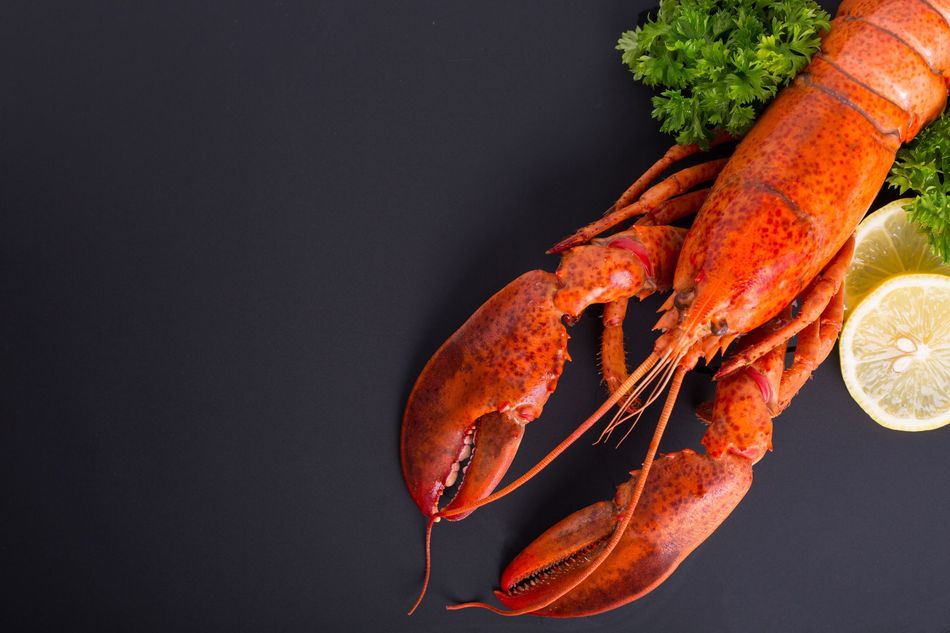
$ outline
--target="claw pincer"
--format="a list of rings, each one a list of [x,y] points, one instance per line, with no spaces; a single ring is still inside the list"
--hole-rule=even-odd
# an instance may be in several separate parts
[[[423,369],[408,400],[402,429],[401,452],[404,477],[412,496],[423,513],[430,517],[438,513],[440,497],[459,477],[458,492],[447,507],[485,496],[494,489],[512,460],[523,435],[525,423],[538,416],[561,373],[566,356],[567,333],[552,300],[557,286],[554,274],[534,270],[516,279],[486,302],[467,322],[443,344]]]

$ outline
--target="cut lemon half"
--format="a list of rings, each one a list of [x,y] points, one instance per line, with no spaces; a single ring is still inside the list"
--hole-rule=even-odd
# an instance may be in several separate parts
[[[853,398],[870,417],[887,428],[906,431],[930,430],[950,423],[950,277],[931,274],[906,274],[884,281],[858,304],[842,331],[840,346],[841,370],[847,387]]]
[[[883,281],[895,275],[905,273],[930,273],[950,275],[950,264],[945,264],[929,247],[926,236],[919,232],[909,221],[903,207],[913,199],[905,198],[890,203],[871,213],[860,223],[855,234],[855,252],[844,283],[847,317],[868,294]]]

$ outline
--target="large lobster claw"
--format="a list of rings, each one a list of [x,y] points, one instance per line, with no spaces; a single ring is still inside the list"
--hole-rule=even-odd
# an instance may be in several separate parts
[[[522,437],[524,424],[539,416],[562,371],[567,356],[567,333],[563,320],[574,321],[588,305],[648,294],[654,289],[669,286],[684,230],[665,226],[639,226],[567,251],[555,274],[538,270],[526,273],[495,294],[442,345],[422,371],[409,398],[402,426],[401,452],[404,477],[417,506],[431,519],[441,511],[466,507],[489,495],[507,471]],[[458,490],[449,504],[439,508],[440,497],[460,479]],[[457,521],[470,513],[461,511],[446,518]]]
[[[508,469],[524,433],[524,424],[539,416],[563,369],[568,335],[553,300],[558,284],[554,274],[538,270],[520,276],[488,300],[441,346],[422,371],[409,398],[402,427],[401,452],[403,473],[412,498],[428,518],[439,512],[440,496],[459,479],[457,493],[444,509],[463,506],[489,495]],[[451,520],[463,519],[468,513],[451,516]]]
[[[562,318],[573,322],[588,305],[645,294],[671,283],[673,267],[684,233],[680,228],[647,226],[634,228],[565,252],[556,274],[538,270],[526,273],[494,295],[442,345],[422,371],[408,401],[403,424],[401,446],[403,471],[409,490],[423,513],[431,518],[441,511],[465,507],[489,495],[507,471],[522,437],[524,424],[539,416],[562,371],[567,356],[567,333]],[[449,505],[439,508],[440,496],[460,478],[459,488]],[[448,517],[455,521],[468,515],[466,511]]]

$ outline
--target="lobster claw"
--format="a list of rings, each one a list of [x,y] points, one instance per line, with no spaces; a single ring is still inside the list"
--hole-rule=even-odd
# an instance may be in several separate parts
[[[579,585],[549,605],[531,613],[551,617],[574,617],[591,615],[612,609],[641,597],[667,578],[685,557],[709,536],[737,505],[752,484],[751,460],[732,453],[717,459],[687,449],[661,458],[654,463],[649,482],[638,504],[631,522],[617,546],[596,570]],[[543,605],[570,585],[573,579],[583,573],[606,545],[618,523],[618,518],[631,498],[637,473],[633,472],[634,478],[620,485],[613,500],[600,502],[575,512],[546,531],[513,560],[503,572],[497,597],[508,608],[514,610],[530,609],[533,604]]]
[[[751,486],[753,465],[771,448],[772,418],[776,395],[784,367],[784,343],[754,362],[720,381],[710,413],[710,426],[702,441],[707,453],[702,455],[688,449],[656,459],[628,525],[616,546],[578,586],[570,588],[601,557],[629,505],[639,471],[635,471],[631,480],[619,486],[613,501],[596,503],[569,516],[545,532],[512,561],[503,572],[497,598],[511,610],[553,617],[572,617],[595,614],[621,606],[648,593],[670,575],[682,560],[704,541],[736,507]]]
[[[447,508],[460,507],[489,495],[507,471],[523,436],[524,424],[538,416],[557,382],[567,358],[566,345],[568,335],[553,300],[558,284],[554,274],[534,270],[519,277],[489,299],[439,349],[421,372],[407,403],[402,427],[401,454],[403,472],[410,494],[424,514],[430,518],[439,512],[440,497],[458,481],[458,490]],[[467,516],[465,512],[450,518],[455,521]]]

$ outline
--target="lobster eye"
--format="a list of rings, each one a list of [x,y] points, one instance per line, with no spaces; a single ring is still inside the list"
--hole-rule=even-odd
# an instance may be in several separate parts
[[[674,306],[680,311],[682,311],[689,307],[695,298],[695,289],[691,288],[677,293],[674,298]]]
[[[728,331],[728,324],[724,318],[720,318],[711,321],[710,326],[711,333],[716,336],[721,336],[725,335]]]

